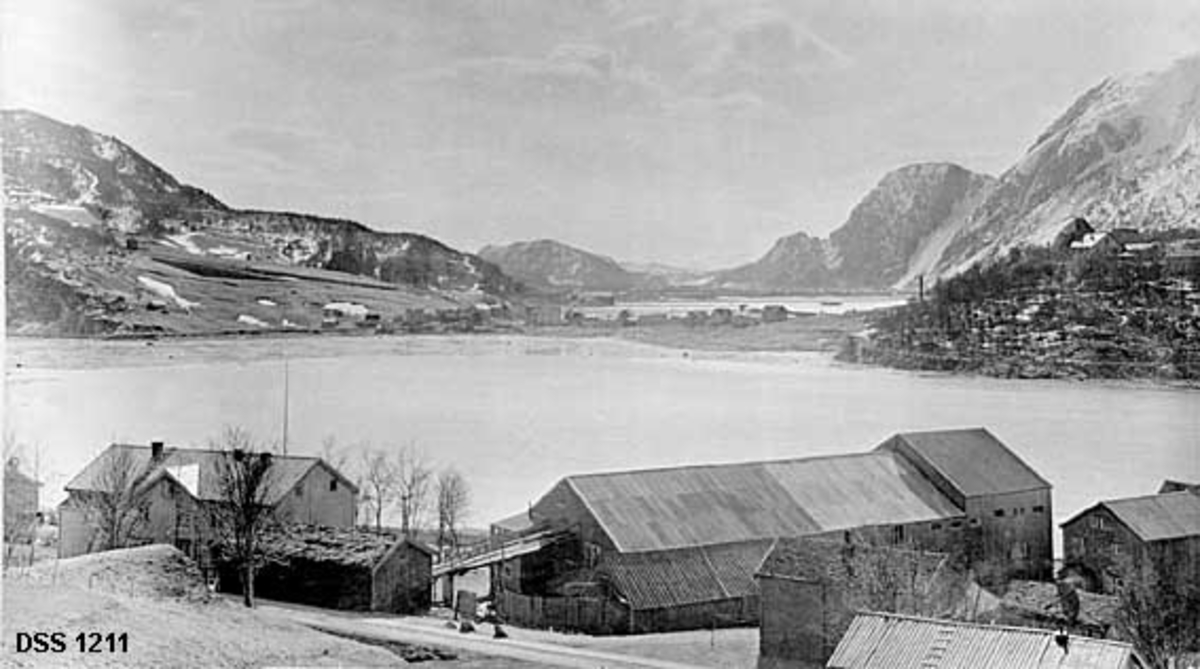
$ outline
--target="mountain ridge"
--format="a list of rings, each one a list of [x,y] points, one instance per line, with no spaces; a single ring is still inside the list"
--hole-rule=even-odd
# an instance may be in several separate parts
[[[143,256],[182,253],[210,263],[253,263],[311,270],[306,280],[339,283],[321,272],[340,272],[378,282],[378,290],[397,289],[415,291],[442,305],[518,295],[523,286],[483,259],[457,250],[429,236],[408,232],[378,232],[356,221],[298,213],[232,208],[205,190],[184,184],[117,138],[26,110],[0,110],[5,181],[6,251],[11,279],[15,269],[30,275],[5,284],[11,304],[30,306],[33,311],[9,310],[9,329],[45,331],[118,327],[122,318],[94,306],[98,303],[149,304],[159,300],[147,297],[136,279],[159,281],[147,275],[131,276],[134,266],[161,274],[171,272]],[[70,324],[41,322],[35,299],[14,292],[33,287],[57,297],[68,311],[89,303],[92,323],[86,326],[73,316]],[[160,328],[188,327],[182,314]],[[195,327],[224,328],[219,319]],[[236,275],[236,267],[219,270]]]

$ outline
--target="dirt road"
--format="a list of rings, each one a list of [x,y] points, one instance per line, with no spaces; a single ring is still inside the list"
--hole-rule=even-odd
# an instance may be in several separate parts
[[[411,622],[398,618],[373,617],[328,611],[313,608],[262,602],[259,607],[261,611],[330,632],[427,645],[510,659],[548,667],[565,667],[583,669],[690,669],[691,665],[535,641],[512,639],[493,639],[491,625],[481,624],[475,633],[464,634],[452,629]]]

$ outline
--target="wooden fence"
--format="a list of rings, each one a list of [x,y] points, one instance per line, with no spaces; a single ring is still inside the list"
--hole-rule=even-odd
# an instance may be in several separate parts
[[[625,608],[608,599],[584,597],[536,597],[504,591],[496,592],[495,601],[497,613],[504,622],[522,627],[583,632],[597,635],[626,633],[628,629],[628,613]]]

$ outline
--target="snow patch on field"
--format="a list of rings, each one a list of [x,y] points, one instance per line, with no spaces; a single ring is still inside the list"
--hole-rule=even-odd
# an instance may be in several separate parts
[[[197,255],[203,255],[204,251],[193,242],[191,239],[199,233],[184,233],[173,235],[167,235],[166,239],[190,253]]]
[[[259,304],[265,306],[274,307],[278,306],[277,303],[269,299],[264,298],[260,298],[255,301]]]
[[[269,324],[253,316],[242,314],[237,317],[237,322],[264,328],[269,326]]]
[[[171,285],[146,276],[138,276],[137,280],[140,285],[151,292],[165,299],[173,301],[180,307],[184,309],[190,309],[200,305],[200,303],[184,299],[176,293],[175,289]]]

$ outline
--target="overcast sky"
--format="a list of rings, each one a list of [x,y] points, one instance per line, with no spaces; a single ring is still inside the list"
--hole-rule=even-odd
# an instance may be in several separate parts
[[[471,252],[484,244],[551,237],[616,257],[706,267],[735,264],[760,256],[778,236],[802,230],[822,236],[843,222],[852,207],[886,171],[914,161],[950,161],[994,175],[1009,166],[1078,95],[1111,74],[1163,68],[1176,58],[1200,49],[1200,3],[1182,0],[948,1],[836,0],[765,2],[742,0],[430,0],[320,1],[4,0],[2,25],[4,107],[24,107],[119,137],[182,180],[208,189],[231,206],[280,209],[352,218],[382,230],[417,230]]]

